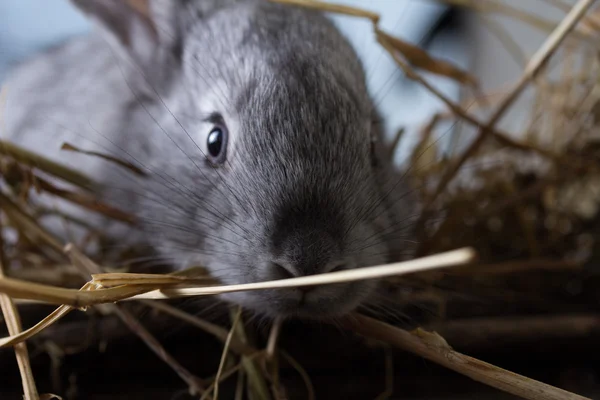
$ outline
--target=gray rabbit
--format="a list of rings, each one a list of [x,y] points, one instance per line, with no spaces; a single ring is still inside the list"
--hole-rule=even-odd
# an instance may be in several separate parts
[[[366,87],[363,68],[353,48],[326,17],[315,11],[257,0],[72,0],[99,24],[96,33],[75,39],[19,66],[8,82],[6,124],[8,139],[88,174],[103,185],[104,200],[134,214],[139,219],[139,228],[117,227],[74,206],[62,205],[98,224],[109,224],[115,235],[146,242],[177,269],[201,264],[225,284],[246,283],[356,268],[399,260],[411,254],[411,241],[407,240],[416,205],[407,181],[392,169],[381,143],[374,106]],[[233,293],[223,297],[264,315],[317,318],[341,316],[372,300],[379,283],[371,281],[312,288]],[[143,178],[102,159],[59,150],[64,141],[82,148],[110,154],[136,164],[147,173]]]

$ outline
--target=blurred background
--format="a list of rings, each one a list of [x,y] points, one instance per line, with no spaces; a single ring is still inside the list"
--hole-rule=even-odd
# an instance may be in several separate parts
[[[515,60],[498,39],[497,33],[499,29],[509,32],[517,42],[524,56],[530,56],[540,45],[548,33],[506,16],[487,14],[483,22],[480,17],[449,6],[454,1],[408,0],[329,0],[330,2],[360,7],[374,11],[381,15],[381,28],[408,42],[422,46],[436,57],[448,60],[469,71],[479,78],[484,92],[506,85],[518,77],[523,67],[522,60]],[[418,84],[406,79],[391,59],[375,41],[369,21],[356,18],[334,15],[333,19],[352,42],[362,58],[367,72],[369,87],[385,121],[386,131],[390,138],[401,128],[406,130],[397,158],[399,163],[405,160],[419,130],[434,113],[444,109],[443,104]],[[20,62],[51,46],[59,44],[72,36],[86,33],[90,28],[88,21],[65,0],[2,0],[0,4],[0,83],[4,80],[11,69]],[[517,7],[542,19],[557,20],[564,15],[565,7],[574,4],[573,0],[505,0],[504,4]],[[462,130],[463,139],[455,137],[461,132],[454,126],[440,124],[437,134],[444,135],[440,142],[442,150],[449,151],[467,138],[469,133]],[[431,83],[454,101],[462,97],[459,86],[454,81],[436,76],[424,74]],[[504,119],[512,121],[513,126],[521,126],[527,113],[524,107],[514,107],[511,116]]]
[[[57,45],[74,35],[85,34],[90,28],[88,21],[65,0],[5,0],[0,3],[0,81],[6,78],[12,68],[20,62],[51,46]],[[403,126],[409,130],[418,126],[441,106],[437,101],[417,84],[405,80],[402,73],[374,40],[370,23],[361,19],[341,16],[331,16],[354,44],[364,62],[370,87],[386,123],[390,136]],[[466,68],[471,63],[468,37],[465,33],[466,20],[441,3],[416,0],[337,0],[338,3],[371,9],[382,16],[382,28],[407,41],[424,46],[438,56],[450,60]],[[458,86],[448,80],[431,77],[432,81],[454,100],[459,96]]]

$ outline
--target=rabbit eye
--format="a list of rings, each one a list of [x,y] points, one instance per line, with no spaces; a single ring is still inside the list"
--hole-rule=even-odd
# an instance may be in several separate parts
[[[213,164],[222,164],[225,160],[227,141],[227,129],[219,127],[214,127],[210,132],[207,138],[207,148],[208,152],[207,156]]]

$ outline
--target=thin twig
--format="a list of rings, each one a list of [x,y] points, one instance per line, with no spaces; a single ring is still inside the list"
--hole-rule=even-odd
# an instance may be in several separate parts
[[[58,187],[46,180],[36,175],[34,175],[37,187],[44,192],[54,195],[87,209],[103,215],[111,219],[129,224],[134,225],[136,221],[135,217],[117,208],[98,200],[89,194],[84,192],[77,192]]]
[[[567,12],[570,10],[570,6],[569,4],[564,2],[561,0],[542,0],[545,2],[553,6],[566,13]]]
[[[459,105],[455,103],[427,81],[427,80],[417,73],[403,60],[398,55],[394,48],[390,43],[390,36],[375,27],[379,43],[388,51],[396,63],[404,72],[408,78],[414,80],[420,84],[440,100],[456,115],[475,127],[490,135],[501,144],[506,146],[525,151],[533,151],[541,155],[554,161],[561,161],[558,156],[546,150],[524,144],[511,138],[506,134],[500,132],[489,124],[484,124],[466,111]]]
[[[532,58],[529,62],[522,76],[498,107],[485,126],[481,128],[477,137],[463,154],[447,171],[443,176],[432,197],[431,201],[434,201],[445,189],[449,183],[467,160],[476,153],[497,123],[508,109],[519,96],[533,78],[534,79],[566,37],[572,30],[593,4],[595,0],[579,0],[569,13],[552,33]]]
[[[528,58],[524,51],[507,30],[493,19],[485,15],[483,16],[484,25],[502,44],[509,54],[518,65],[519,67],[523,67],[526,65]]]
[[[224,343],[229,337],[227,330],[219,326],[199,318],[195,316],[164,303],[155,301],[146,300],[141,302],[149,307],[153,308],[160,311],[182,320],[212,335]],[[230,349],[238,354],[250,355],[255,353],[258,351],[251,346],[240,341],[237,337],[232,337],[230,345]]]
[[[173,289],[167,288],[146,293],[119,300],[154,299],[167,299],[171,298],[204,295],[211,295],[241,291],[272,289],[278,289],[319,285],[374,279],[420,272],[470,263],[474,261],[477,255],[471,248],[465,248],[435,255],[387,265],[363,268],[310,276],[257,283],[211,287]],[[64,301],[71,295],[79,292],[61,288],[60,292]],[[0,281],[0,291],[9,289],[5,282]],[[80,305],[85,301],[95,301],[91,299],[76,298]],[[29,295],[35,297],[35,292],[30,292]],[[16,292],[16,297],[23,298]],[[72,292],[67,295],[67,291]]]
[[[176,360],[171,354],[167,352],[157,339],[130,313],[119,305],[111,305],[111,311],[115,313],[126,325],[130,330],[134,333],[164,362],[183,380],[188,384],[192,393],[198,395],[204,393],[205,389],[202,381],[191,373]]]
[[[20,343],[14,346],[14,349],[21,377],[25,400],[37,400],[39,397],[29,359],[28,349],[25,343]],[[21,320],[17,308],[10,297],[0,293],[0,305],[8,330],[10,336],[21,334],[22,328]],[[0,278],[4,278],[4,269],[7,265],[4,250],[4,243],[2,235],[0,233]],[[0,229],[3,227],[0,222]]]
[[[342,271],[310,276],[255,283],[219,286],[174,288],[170,285],[166,285],[163,289],[159,289],[162,285],[154,284],[148,285],[136,281],[135,285],[123,285],[104,289],[86,290],[68,289],[4,278],[0,279],[0,293],[4,293],[14,298],[35,300],[58,305],[69,305],[77,308],[126,300],[153,299],[166,299],[180,297],[210,295],[243,291],[290,288],[348,282],[402,275],[467,264],[473,262],[477,256],[471,248],[465,248],[444,253],[392,264]],[[93,270],[97,271],[100,267],[73,247],[68,246],[67,250],[74,263],[88,274]]]
[[[131,163],[126,161],[122,160],[110,155],[92,151],[87,151],[76,147],[68,143],[63,143],[61,150],[71,151],[86,155],[98,157],[121,167],[137,175],[142,177],[146,177],[147,175],[143,170]]]
[[[260,367],[251,356],[241,355],[241,361],[247,378],[248,388],[248,392],[252,399],[261,400],[268,400],[271,398],[269,392],[263,372]],[[244,343],[250,343],[249,339],[245,331],[244,323],[239,323],[236,327],[235,331],[238,338],[240,340]],[[230,312],[232,321],[235,316],[232,311]]]
[[[497,1],[465,0],[439,0],[445,3],[463,7],[467,7],[479,12],[502,14],[506,16],[525,23],[535,28],[544,32],[551,32],[556,29],[558,22],[541,18],[536,15],[510,5],[506,4],[508,2]],[[575,38],[594,44],[595,37],[577,30],[573,33]]]
[[[241,307],[239,307],[235,317],[233,321],[232,327],[229,332],[226,339],[220,362],[218,370],[216,375],[214,387],[214,399],[218,400],[219,384],[229,350],[230,345],[235,334],[235,331],[241,317],[242,311]]]
[[[12,221],[16,225],[22,227],[23,232],[34,241],[37,239],[44,242],[49,246],[58,254],[62,254],[63,246],[55,237],[39,225],[36,221],[9,198],[0,192],[0,207],[5,213],[8,219]]]
[[[38,333],[52,325],[75,309],[72,307],[64,305],[59,307],[45,318],[32,327],[17,334],[11,334],[10,336],[0,339],[0,348],[17,345],[36,335]]]
[[[239,372],[238,376],[244,376],[244,372],[243,367],[244,367],[243,362],[240,361],[234,366],[223,372],[218,382],[222,382],[227,379],[235,373]],[[264,351],[258,351],[254,353],[247,356],[249,360],[255,360],[260,358],[264,356]],[[217,381],[215,380],[207,387],[204,397],[208,393],[212,392]],[[238,383],[239,385],[239,380]]]
[[[383,341],[406,351],[413,353],[480,382],[520,397],[531,400],[592,400],[566,391],[522,376],[454,351],[442,337],[434,333],[429,333],[419,329],[412,333],[365,316],[355,314],[343,321],[343,326],[358,333],[363,336]]]
[[[530,146],[524,145],[511,138],[506,134],[494,129],[478,120],[432,85],[412,68],[409,64],[399,56],[399,49],[393,44],[400,41],[399,40],[383,31],[378,26],[379,19],[377,15],[364,10],[350,7],[342,7],[338,10],[336,5],[331,6],[327,3],[311,0],[272,0],[270,1],[288,4],[299,5],[324,11],[328,11],[367,18],[371,20],[377,40],[391,56],[396,63],[403,71],[408,78],[416,81],[445,104],[454,114],[459,116],[464,120],[479,129],[483,129],[491,135],[500,143],[504,145],[527,151],[534,151],[543,156],[557,161],[558,157],[550,152]]]
[[[383,350],[384,350],[385,379],[385,390],[374,400],[384,400],[389,399],[393,395],[394,391],[394,365],[393,354],[392,350],[390,346],[384,346]]]
[[[191,373],[177,361],[143,325],[129,312],[121,306],[117,304],[107,304],[108,310],[118,316],[132,332],[138,336],[155,354],[175,371],[189,386],[191,391],[195,394],[202,394],[204,391],[203,382]],[[96,274],[102,273],[102,268],[88,258],[72,245],[70,244],[65,247],[65,251],[69,256],[74,266],[80,268],[83,275]]]
[[[77,171],[32,152],[7,141],[0,140],[0,153],[10,157],[24,164],[38,169],[75,185],[86,190],[93,190],[97,187],[97,183],[90,179],[86,176]]]
[[[244,381],[245,375],[243,370],[241,370],[238,374],[238,378],[236,384],[235,399],[233,400],[243,400],[244,388]],[[238,368],[241,368],[242,364],[240,362]]]
[[[307,372],[302,366],[302,365],[295,360],[291,355],[284,351],[280,351],[283,357],[300,375],[305,384],[308,394],[308,400],[315,400],[316,396],[314,386],[311,379]]]
[[[276,318],[273,323],[267,344],[266,350],[266,354],[267,360],[271,360],[274,356],[276,351],[278,339],[279,339],[281,329],[283,322],[283,318]]]
[[[458,105],[445,95],[409,66],[409,64],[402,59],[390,41],[392,37],[383,31],[376,27],[375,28],[378,42],[382,45],[391,56],[396,63],[403,71],[407,77],[417,82],[439,99],[454,113],[470,123],[477,127],[481,127],[482,123],[466,112]]]
[[[358,17],[366,18],[370,20],[375,24],[379,23],[380,16],[376,13],[353,7],[329,3],[321,1],[311,0],[270,0],[271,2],[304,7],[326,12],[331,12],[344,15]]]
[[[387,157],[390,163],[393,163],[394,160],[398,150],[399,145],[406,129],[402,128],[395,133],[392,143],[388,146],[387,152],[388,150],[388,155]]]

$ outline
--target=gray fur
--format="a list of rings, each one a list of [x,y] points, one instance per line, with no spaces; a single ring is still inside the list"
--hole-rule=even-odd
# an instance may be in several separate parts
[[[393,176],[391,168],[378,152],[372,154],[371,137],[377,135],[372,102],[367,92],[363,70],[355,52],[330,21],[316,12],[270,3],[264,0],[151,0],[151,17],[145,18],[117,0],[73,0],[101,23],[101,32],[72,41],[22,66],[9,81],[7,128],[11,139],[85,172],[106,185],[105,199],[137,215],[142,223],[138,233],[117,225],[114,233],[153,245],[177,267],[202,264],[227,285],[385,263],[408,251],[403,228],[414,210],[404,182]],[[374,281],[319,288],[306,293],[298,290],[235,293],[224,297],[265,315],[332,316],[347,313],[369,299],[376,287]],[[201,121],[213,113],[221,113],[230,135],[226,164],[214,168],[205,157],[203,145],[213,125]],[[57,150],[66,141],[89,150],[108,152],[138,164],[150,174],[144,180],[101,160]],[[98,224],[106,223],[94,215]]]

